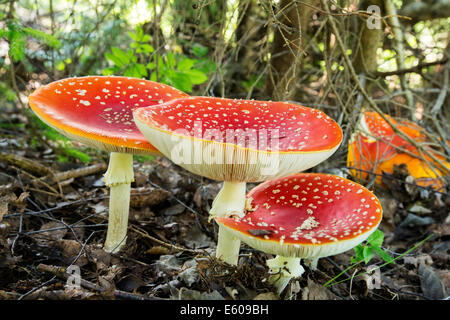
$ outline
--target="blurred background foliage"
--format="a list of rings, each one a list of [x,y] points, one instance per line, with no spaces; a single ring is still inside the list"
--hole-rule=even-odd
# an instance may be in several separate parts
[[[434,144],[441,145],[447,140],[450,108],[448,102],[450,1],[441,0],[414,1],[410,0],[345,0],[333,1],[311,0],[85,0],[0,0],[0,109],[26,108],[28,95],[41,85],[66,77],[92,75],[122,75],[150,79],[168,84],[193,95],[200,95],[293,101],[322,110],[337,120],[344,130],[345,142],[350,138],[362,110],[376,106],[382,111],[393,116],[411,119],[426,127]],[[380,29],[368,28],[368,8],[374,5],[379,9]],[[344,161],[346,150],[342,149],[333,157]]]

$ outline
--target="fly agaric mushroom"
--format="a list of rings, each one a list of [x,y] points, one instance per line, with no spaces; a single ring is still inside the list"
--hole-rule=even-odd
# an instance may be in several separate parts
[[[217,223],[235,236],[252,247],[266,253],[278,255],[266,263],[274,274],[268,279],[281,293],[291,278],[300,276],[304,271],[300,263],[301,259],[317,260],[318,258],[338,254],[355,247],[375,231],[382,218],[382,210],[379,200],[366,188],[349,180],[329,174],[301,173],[264,182],[248,192],[247,198],[251,204],[244,217],[215,217]]]
[[[377,176],[376,182],[381,184],[383,172],[393,174],[395,165],[405,164],[408,170],[409,174],[415,178],[417,184],[424,187],[429,185],[436,190],[443,188],[443,181],[438,178],[444,175],[438,168],[432,168],[434,161],[429,156],[420,157],[420,153],[417,148],[404,139],[397,135],[389,125],[377,112],[364,112],[358,125],[359,127],[358,131],[354,134],[349,142],[347,161],[347,165],[351,167],[350,171],[353,176],[363,179],[368,179],[368,172],[374,172]],[[422,132],[426,131],[416,124],[405,120],[397,121],[389,116],[385,115],[398,129],[418,142],[424,143],[427,139],[426,135]],[[450,168],[450,164],[444,160],[445,158],[431,151],[444,165]]]
[[[321,111],[289,103],[202,97],[191,97],[178,99],[162,104],[134,110],[135,122],[145,137],[167,157],[190,172],[215,180],[224,181],[223,187],[215,199],[210,212],[211,217],[243,216],[245,207],[246,182],[259,182],[305,170],[323,161],[333,154],[342,140],[342,132],[338,124]],[[219,228],[219,236],[216,256],[226,262],[237,264],[240,242],[234,239],[226,231]]]
[[[109,252],[117,252],[125,242],[128,222],[130,194],[130,184],[134,181],[133,162],[133,154],[139,154],[160,155],[159,151],[144,138],[133,121],[132,110],[136,108],[165,102],[172,99],[187,96],[185,93],[166,85],[150,81],[133,78],[112,76],[90,76],[77,78],[69,78],[54,82],[44,86],[35,91],[29,98],[30,107],[42,121],[64,135],[91,147],[110,152],[110,159],[108,169],[104,176],[105,185],[110,187],[109,222],[104,249]]]

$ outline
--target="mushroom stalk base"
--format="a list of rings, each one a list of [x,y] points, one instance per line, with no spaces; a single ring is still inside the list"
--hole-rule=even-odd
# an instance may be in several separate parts
[[[128,222],[130,199],[131,184],[134,180],[133,163],[133,158],[132,154],[120,153],[111,153],[110,158],[109,166],[104,178],[105,183],[110,189],[109,213],[107,234],[105,243],[104,250],[111,253],[115,253],[119,251],[126,241]]]
[[[245,214],[246,192],[246,182],[229,182],[225,181],[221,190],[218,194],[213,202],[210,212],[210,218],[219,217],[227,217],[236,216],[241,217]],[[218,242],[216,252],[216,257],[221,260],[232,265],[236,265],[238,261],[240,244],[240,240],[235,237],[227,230],[220,226],[219,225]]]
[[[219,226],[218,238],[218,242],[216,250],[216,258],[227,263],[231,265],[237,265],[239,254],[240,245],[241,241],[235,237],[227,230],[221,226]]]
[[[270,270],[272,274],[269,278],[269,282],[277,289],[278,294],[281,294],[292,278],[300,277],[304,273],[304,269],[300,263],[301,259],[299,258],[285,257],[277,255],[275,258],[267,260],[266,263]]]

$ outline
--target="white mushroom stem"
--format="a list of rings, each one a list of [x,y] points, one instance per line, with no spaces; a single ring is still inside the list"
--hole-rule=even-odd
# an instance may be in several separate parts
[[[291,279],[299,277],[304,273],[304,268],[300,265],[301,258],[285,257],[278,255],[275,258],[267,260],[266,263],[270,270],[271,276],[269,277],[269,281],[272,285],[276,287],[278,294],[281,294]]]
[[[133,159],[132,154],[111,152],[110,159],[108,168],[104,176],[104,181],[106,186],[110,187],[109,213],[107,234],[105,243],[104,250],[111,253],[115,253],[119,251],[126,241],[128,222],[130,199],[131,184],[134,180]]]
[[[233,217],[231,216],[243,217],[245,213],[246,193],[246,182],[229,182],[225,181],[222,188],[213,202],[210,212],[210,218],[219,217]],[[216,252],[216,257],[219,259],[232,265],[236,265],[238,261],[240,244],[240,240],[233,236],[230,232],[219,226],[218,241]]]

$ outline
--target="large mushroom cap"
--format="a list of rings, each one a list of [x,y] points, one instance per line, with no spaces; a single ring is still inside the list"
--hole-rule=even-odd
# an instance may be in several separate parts
[[[207,97],[190,97],[175,100],[159,105],[136,109],[134,113],[136,124],[145,136],[166,156],[189,171],[213,179],[223,181],[239,181],[256,182],[305,170],[328,158],[338,147],[342,139],[342,132],[338,124],[321,111],[290,103],[230,99]],[[178,158],[180,149],[184,150],[183,156]],[[186,157],[187,150],[191,150],[190,154]]]
[[[29,98],[29,102],[32,109],[43,121],[58,131],[70,138],[96,148],[111,152],[120,152],[154,154],[159,154],[158,150],[145,139],[134,123],[132,112],[135,108],[157,104],[188,95],[176,89],[166,85],[150,81],[133,78],[112,76],[90,76],[77,78],[69,78],[54,82],[44,86],[35,91]]]
[[[265,182],[250,191],[247,196],[248,202],[246,215],[241,218],[216,218],[217,222],[229,230],[237,237],[249,245],[264,252],[288,257],[307,258],[317,258],[337,254],[350,249],[362,242],[376,229],[382,219],[382,210],[379,200],[366,188],[352,181],[334,175],[306,173],[288,176]]]

